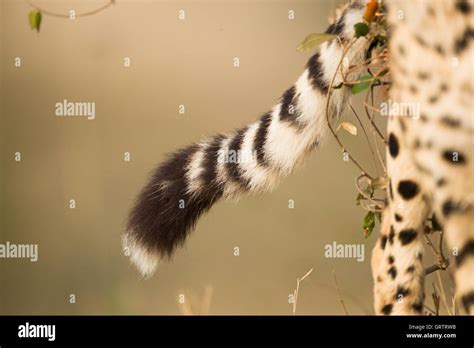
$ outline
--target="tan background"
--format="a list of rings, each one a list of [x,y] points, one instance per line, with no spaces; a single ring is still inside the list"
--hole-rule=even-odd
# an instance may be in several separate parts
[[[216,132],[229,130],[253,120],[272,106],[284,90],[297,79],[310,53],[296,53],[295,46],[310,32],[323,32],[335,1],[243,1],[117,1],[114,6],[96,15],[72,21],[44,16],[40,34],[31,31],[27,22],[28,5],[23,0],[0,0],[2,97],[0,194],[0,243],[39,243],[39,261],[33,264],[27,260],[0,260],[0,313],[12,314],[179,314],[178,293],[193,294],[199,299],[208,284],[214,289],[210,314],[290,314],[288,296],[294,288],[297,278],[314,266],[313,274],[301,285],[298,308],[300,314],[343,314],[333,279],[335,269],[346,306],[351,314],[372,313],[372,282],[370,272],[370,251],[376,237],[365,240],[361,228],[363,211],[354,205],[356,169],[344,160],[334,140],[330,138],[323,151],[313,154],[300,169],[273,193],[260,197],[245,197],[237,203],[220,202],[200,221],[185,248],[177,253],[172,263],[161,265],[153,279],[141,280],[121,251],[120,236],[131,203],[150,171],[166,152]],[[54,104],[63,100],[96,102],[96,120],[54,117]],[[325,259],[323,245],[334,242],[366,244],[365,261]],[[36,4],[52,11],[66,13],[72,8],[79,13],[99,7],[107,1],[35,0]],[[344,139],[367,166],[372,165],[363,139],[343,135]],[[178,9],[186,9],[187,21],[178,20]],[[232,66],[232,57],[240,57],[241,66],[237,69]],[[14,68],[14,57],[22,57],[22,68]],[[77,200],[76,210],[67,209],[71,197]],[[124,163],[122,154],[131,151],[132,161]],[[131,57],[131,68],[123,67],[123,57]],[[288,9],[296,12],[296,20],[287,20]],[[178,114],[178,104],[186,104],[186,114]],[[22,152],[22,162],[14,162],[15,151]],[[69,304],[69,294],[76,294],[76,304]],[[288,199],[295,200],[295,209],[288,209]],[[240,247],[240,257],[233,256],[234,246]]]

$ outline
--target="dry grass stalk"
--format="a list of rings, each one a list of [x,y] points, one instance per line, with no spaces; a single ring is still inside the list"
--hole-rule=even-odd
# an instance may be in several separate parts
[[[295,315],[296,314],[297,302],[300,284],[303,280],[304,280],[312,273],[313,269],[312,267],[303,277],[299,278],[296,279],[297,283],[296,288],[293,293],[293,315]]]

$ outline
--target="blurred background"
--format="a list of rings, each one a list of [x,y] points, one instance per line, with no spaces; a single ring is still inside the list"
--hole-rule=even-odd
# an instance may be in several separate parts
[[[298,53],[295,48],[308,33],[324,31],[338,2],[305,0],[217,0],[173,1],[117,0],[114,5],[94,15],[72,20],[43,15],[40,33],[30,30],[27,14],[33,9],[24,0],[0,0],[1,68],[1,93],[0,242],[39,244],[39,260],[35,263],[22,259],[0,259],[0,313],[5,314],[180,314],[193,307],[193,313],[228,314],[292,314],[289,298],[296,286],[296,278],[315,268],[300,285],[297,314],[343,314],[342,297],[350,314],[372,314],[372,280],[370,270],[370,253],[377,234],[366,239],[362,230],[363,210],[355,205],[356,189],[354,183],[358,172],[351,163],[343,161],[340,149],[332,138],[274,192],[260,197],[246,197],[237,202],[221,202],[200,220],[184,249],[179,250],[171,263],[162,264],[153,278],[143,281],[122,251],[121,234],[131,204],[152,169],[168,152],[216,132],[228,131],[254,120],[276,103],[282,92],[296,80],[312,52]],[[67,14],[72,8],[78,14],[94,10],[106,4],[108,0],[31,0],[32,4],[53,12]],[[64,100],[95,102],[96,118],[90,121],[82,117],[55,117],[55,104]],[[333,242],[365,244],[365,260],[324,258],[324,246]],[[362,136],[354,137],[346,133],[341,137],[353,154],[370,168],[370,154]],[[76,200],[76,209],[69,209],[70,198]],[[15,162],[15,152],[21,152],[21,162]],[[185,11],[185,21],[178,18],[180,9]],[[234,57],[240,58],[240,68],[233,65]],[[130,152],[131,161],[124,161],[124,152]],[[15,67],[16,57],[21,57],[21,67]],[[125,57],[130,58],[130,67],[123,66]],[[178,113],[180,104],[185,105],[185,114]],[[287,208],[289,199],[294,201],[294,209]],[[234,247],[239,247],[240,255],[234,256]],[[184,294],[185,305],[180,303],[180,294]],[[289,19],[289,11],[294,11],[294,19]],[[336,290],[335,273],[341,295]],[[71,294],[75,295],[75,303],[70,303]],[[345,117],[355,123],[348,112]]]

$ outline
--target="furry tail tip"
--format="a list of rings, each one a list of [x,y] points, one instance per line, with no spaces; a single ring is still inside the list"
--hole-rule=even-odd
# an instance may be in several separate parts
[[[127,231],[123,235],[122,240],[122,244],[124,249],[125,255],[129,256],[131,263],[136,266],[140,273],[145,279],[151,277],[154,273],[158,265],[161,258],[159,254],[155,251],[151,251],[149,250],[134,239],[133,235]]]

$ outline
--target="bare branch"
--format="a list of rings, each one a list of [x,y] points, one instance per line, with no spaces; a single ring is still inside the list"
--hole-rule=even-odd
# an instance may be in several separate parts
[[[32,1],[26,0],[29,6],[42,13],[43,14],[48,15],[53,17],[70,19],[69,15],[53,12],[40,7],[34,4]],[[98,13],[104,10],[114,4],[115,0],[109,0],[108,2],[99,8],[98,9],[87,12],[81,13],[75,15],[76,18],[90,16]]]
[[[335,284],[337,289],[341,304],[343,308],[346,315],[350,315],[349,314],[346,307],[339,288],[336,276],[335,270],[333,270],[333,275]]]

